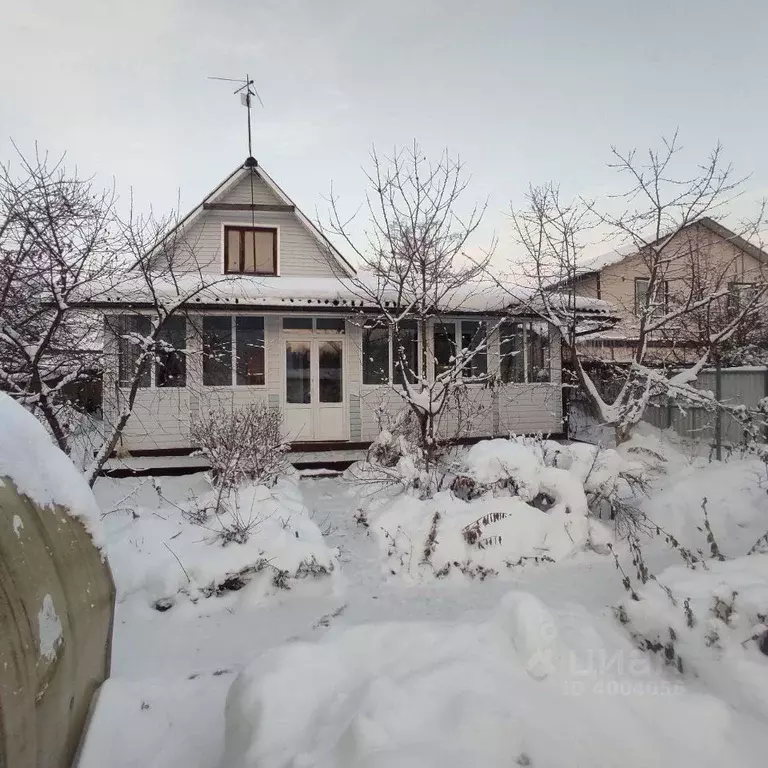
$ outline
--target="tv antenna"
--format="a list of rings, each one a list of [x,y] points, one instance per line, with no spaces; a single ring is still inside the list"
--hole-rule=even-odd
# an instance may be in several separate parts
[[[247,108],[247,125],[248,147],[248,156],[250,159],[253,155],[252,150],[252,138],[251,117],[252,97],[255,95],[262,107],[264,106],[263,102],[258,92],[255,88],[253,80],[246,74],[245,79],[240,78],[208,77],[208,79],[227,82],[238,83],[239,87],[232,93],[240,95],[241,104]]]

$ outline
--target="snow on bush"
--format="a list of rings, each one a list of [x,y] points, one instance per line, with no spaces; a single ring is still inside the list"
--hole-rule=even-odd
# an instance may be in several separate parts
[[[763,720],[763,728],[768,726],[768,616],[768,554],[757,553],[727,561],[709,560],[705,570],[673,565],[637,590],[637,600],[629,598],[618,607],[617,614],[640,648],[653,653],[687,678],[697,678],[734,707]]]
[[[101,479],[96,487],[97,495],[107,512],[104,520],[108,552],[120,601],[134,597],[161,610],[169,608],[180,598],[195,601],[202,597],[219,596],[248,586],[248,595],[255,596],[288,588],[305,579],[328,576],[336,566],[336,554],[328,547],[303,502],[299,488],[293,477],[283,477],[271,488],[251,483],[229,488],[222,504],[218,489],[211,489],[203,474],[191,477],[165,478],[159,481]],[[219,502],[219,512],[212,511]]]
[[[590,766],[594,768],[665,766],[761,766],[767,737],[751,720],[733,718],[729,709],[714,698],[689,692],[632,646],[615,625],[574,606],[558,614],[528,593],[510,593],[488,623],[386,623],[334,628],[318,643],[295,642],[269,651],[249,664],[234,681],[227,700],[225,752],[219,768],[282,768],[289,765],[317,768],[484,768]]]
[[[479,442],[453,460],[442,485],[449,487],[425,497],[405,481],[406,492],[373,500],[365,517],[386,556],[386,568],[392,573],[416,579],[446,576],[455,571],[480,579],[529,562],[557,561],[589,548],[605,553],[611,538],[608,529],[590,514],[590,499],[609,484],[614,492],[619,475],[631,465],[614,451],[599,455],[594,446],[564,446],[550,441],[497,439]],[[399,458],[396,466],[401,475],[408,476],[408,456]]]
[[[42,424],[30,413],[5,393],[0,392],[0,485],[3,477],[9,478],[20,493],[27,496],[41,507],[60,506],[81,520],[98,546],[104,544],[99,518],[99,510],[91,490],[72,462],[55,444]]]

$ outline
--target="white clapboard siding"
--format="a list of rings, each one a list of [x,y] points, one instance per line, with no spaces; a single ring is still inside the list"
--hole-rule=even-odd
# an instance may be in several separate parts
[[[330,253],[307,229],[293,212],[204,210],[198,218],[184,229],[174,259],[175,268],[181,272],[198,269],[207,274],[223,274],[223,225],[274,227],[278,228],[278,261],[280,275],[288,277],[339,277],[344,276]],[[250,185],[247,174],[236,186],[217,199],[217,203],[250,203]],[[254,177],[254,199],[256,203],[281,204],[261,179]]]
[[[206,387],[202,385],[201,315],[189,316],[187,346],[187,387],[179,389],[142,389],[120,445],[120,450],[133,451],[190,448],[189,429],[191,421],[207,409],[243,407],[250,403],[265,402],[271,408],[280,409],[284,402],[284,352],[281,315],[265,313],[266,386]],[[467,388],[471,415],[468,422],[470,428],[461,430],[460,437],[476,438],[528,433],[558,434],[562,431],[561,369],[556,336],[552,336],[551,384],[505,384],[493,388],[470,384]],[[362,385],[362,354],[359,318],[348,317],[346,326],[345,383],[346,416],[349,426],[349,440],[353,442],[371,442],[383,428],[389,428],[406,406],[401,396],[390,386]],[[104,342],[108,363],[105,370],[104,403],[105,416],[110,420],[116,416],[114,373],[117,367],[115,340],[108,335]],[[439,419],[438,432],[446,437],[456,435],[458,415],[449,408]],[[498,358],[498,339],[493,333],[489,341],[489,370],[496,370]]]

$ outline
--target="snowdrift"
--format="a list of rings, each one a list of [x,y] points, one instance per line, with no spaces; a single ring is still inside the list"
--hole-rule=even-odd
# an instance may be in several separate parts
[[[694,678],[746,716],[761,719],[764,729],[768,727],[768,554],[756,553],[726,561],[709,560],[706,564],[707,570],[692,570],[680,565],[668,568],[638,591],[639,600],[628,599],[619,606],[617,614],[640,648],[647,649],[685,678]]]
[[[394,469],[404,478],[405,491],[396,495],[382,493],[370,505],[367,521],[384,554],[388,572],[412,579],[441,578],[457,572],[473,577],[485,578],[524,564],[558,561],[588,549],[607,554],[611,529],[589,512],[599,509],[601,501],[633,495],[626,478],[646,472],[643,462],[631,461],[612,450],[600,451],[586,444],[562,445],[551,441],[495,439],[478,443],[456,458],[442,487],[450,488],[423,499],[411,456],[401,456]],[[358,472],[358,476],[370,477],[375,470],[370,468]]]
[[[577,607],[556,613],[529,593],[509,593],[493,619],[485,624],[391,623],[332,629],[319,643],[293,643],[271,651],[253,661],[234,682],[227,699],[225,753],[219,768],[283,768],[288,765],[322,768],[443,768],[530,766],[556,768],[571,765],[601,767],[761,765],[761,752],[753,744],[766,744],[766,737],[752,722],[738,720],[719,700],[685,690],[631,645],[609,619],[599,622]]]
[[[251,598],[290,588],[300,582],[329,576],[337,567],[336,553],[329,548],[304,504],[296,482],[292,477],[283,478],[272,488],[250,484],[242,486],[227,501],[227,509],[201,517],[200,510],[214,506],[215,496],[203,474],[179,478],[163,478],[158,481],[131,479],[119,481],[104,479],[97,482],[96,491],[105,514],[106,546],[116,583],[119,601],[135,598],[162,611],[171,607],[178,601],[220,596],[246,588]]]

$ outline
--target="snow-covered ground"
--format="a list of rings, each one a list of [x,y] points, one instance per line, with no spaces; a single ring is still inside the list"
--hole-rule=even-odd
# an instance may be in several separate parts
[[[732,560],[693,572],[659,535],[644,546],[646,562],[672,596],[651,582],[637,587],[641,601],[633,601],[623,587],[612,556],[601,547],[561,545],[554,562],[533,560],[490,577],[426,578],[391,566],[378,526],[398,503],[419,507],[414,496],[372,504],[370,487],[327,477],[307,477],[251,504],[268,523],[250,553],[223,547],[208,523],[196,533],[176,507],[187,508],[186,498],[206,493],[202,475],[161,479],[160,491],[144,481],[101,479],[96,488],[120,594],[115,621],[112,676],[101,691],[81,759],[80,768],[311,766],[656,766],[763,765],[768,744],[767,661],[751,638],[758,632],[768,590],[766,555],[743,556],[768,527],[765,466],[750,459],[715,465],[642,435],[623,461],[662,465],[642,505],[654,521],[690,548],[711,552],[702,527],[702,500],[720,549]],[[558,472],[541,472],[513,447],[504,458],[528,478],[530,502],[543,491],[570,527],[583,511],[559,509],[573,475],[592,484],[602,482],[600,471],[574,453],[556,460]],[[310,553],[334,566],[332,572],[287,580],[288,590],[254,580],[238,591],[198,589],[242,568],[246,556],[270,560],[287,548],[294,568]],[[673,625],[684,674],[661,653],[640,650],[637,644],[667,634]],[[465,469],[491,483],[498,451],[483,446],[464,462]],[[501,493],[459,503],[446,495],[463,530],[466,508],[524,503]],[[716,596],[733,601],[732,591],[739,593],[715,644],[710,642]],[[517,555],[524,526],[500,532]],[[628,574],[636,582],[625,544],[613,542]],[[163,612],[152,606],[179,587],[182,594]],[[684,599],[689,597],[696,624],[689,628]],[[525,515],[550,513],[526,504]],[[550,553],[548,535],[534,542]],[[624,625],[615,616],[619,605],[625,607]]]

